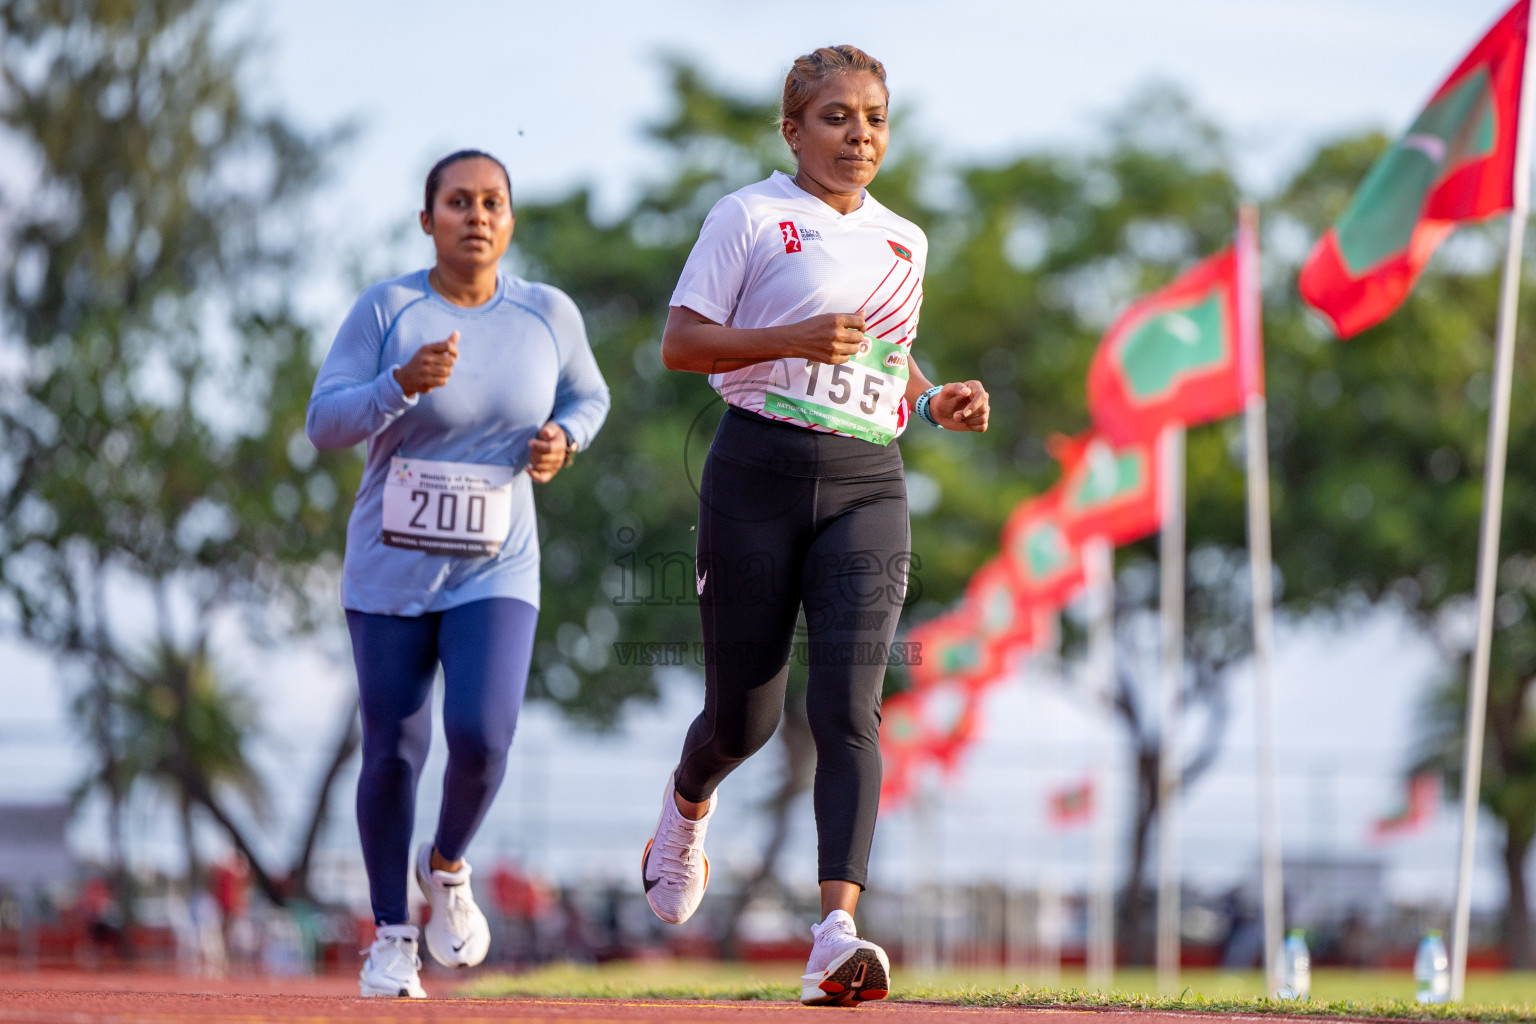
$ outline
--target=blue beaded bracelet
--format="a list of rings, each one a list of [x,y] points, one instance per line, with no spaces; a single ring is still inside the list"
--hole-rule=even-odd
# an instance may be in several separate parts
[[[940,425],[932,415],[929,408],[932,397],[942,390],[942,385],[935,385],[922,393],[916,401],[914,408],[915,414],[925,420],[937,429]]]

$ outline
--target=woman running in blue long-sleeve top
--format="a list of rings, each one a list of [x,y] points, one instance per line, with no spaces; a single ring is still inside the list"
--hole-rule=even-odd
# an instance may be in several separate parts
[[[436,837],[417,849],[413,874],[432,908],[425,941],[434,958],[449,966],[472,966],[485,958],[490,931],[472,896],[464,853],[500,784],[526,684],[539,599],[539,561],[532,484],[548,482],[597,433],[609,409],[608,390],[590,350],[579,310],[560,290],[499,273],[513,229],[509,176],[499,161],[478,151],[460,151],[439,161],[427,178],[421,223],[436,245],[436,266],[369,287],[347,316],[319,373],[307,411],[306,433],[319,449],[368,443],[364,473],[349,522],[341,592],[359,676],[364,751],[356,808],[378,935],[359,978],[362,995],[421,996],[416,928],[409,924],[407,891],[416,784],[431,741],[430,689],[439,661],[445,677],[444,719],[449,755]]]

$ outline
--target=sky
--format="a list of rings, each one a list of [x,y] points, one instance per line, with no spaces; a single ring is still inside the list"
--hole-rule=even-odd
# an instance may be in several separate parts
[[[446,2],[427,7],[404,0],[247,0],[246,15],[267,44],[252,80],[258,90],[312,128],[359,122],[364,134],[348,152],[335,199],[348,230],[406,223],[419,207],[420,181],[435,158],[464,145],[490,150],[510,164],[519,195],[549,197],[585,184],[595,187],[605,210],[617,210],[639,182],[662,172],[643,130],[667,112],[662,55],[678,55],[703,67],[717,83],[756,97],[776,97],[792,58],[820,45],[852,41],[885,62],[894,104],[914,115],[904,130],[950,162],[1002,158],[1028,146],[1081,144],[1102,116],[1154,79],[1178,83],[1233,133],[1247,182],[1258,190],[1282,180],[1312,141],[1367,127],[1400,128],[1503,6],[1500,0],[1106,0],[915,3],[787,0],[768,6],[667,0],[580,3]]]
[[[245,0],[238,17],[263,40],[249,79],[252,94],[317,132],[350,121],[358,127],[317,207],[332,252],[354,252],[377,243],[414,222],[424,173],[436,157],[463,145],[488,149],[511,165],[517,196],[547,198],[590,185],[603,212],[617,213],[643,183],[665,172],[643,129],[667,113],[662,54],[680,55],[701,65],[718,83],[754,96],[775,96],[791,58],[818,45],[852,41],[886,62],[894,103],[912,114],[902,129],[948,163],[1003,159],[1026,148],[1084,145],[1107,113],[1153,80],[1176,82],[1232,134],[1246,186],[1258,193],[1276,186],[1320,139],[1368,128],[1399,129],[1502,8],[1502,0],[1108,0],[913,3],[781,2],[770,6],[690,2],[572,3]],[[1389,613],[1345,629],[1307,625],[1285,630],[1276,675],[1287,852],[1374,854],[1362,841],[1371,818],[1395,810],[1417,701],[1440,670],[1432,646]],[[988,733],[944,799],[948,858],[968,870],[1039,835],[1042,794],[1078,772],[1099,728],[1070,695],[1035,681],[999,687],[989,708]],[[530,837],[531,818],[572,800],[613,765],[635,765],[603,799],[624,816],[611,849],[594,840],[573,870],[601,875],[624,843],[650,829],[654,796],[698,695],[681,681],[659,709],[638,713],[597,763],[577,753],[591,743],[544,710],[527,715],[512,760],[512,779],[480,843],[553,865],[557,857]],[[267,722],[260,754],[281,774],[301,774],[318,755],[352,683],[347,663],[308,649],[253,654],[242,663],[264,666],[252,682]],[[1190,805],[1184,845],[1191,872],[1215,885],[1241,877],[1254,863],[1252,709],[1239,678],[1228,750]],[[58,797],[77,777],[81,758],[70,742],[57,686],[7,685],[0,724],[0,799]],[[1442,821],[1427,835],[1381,852],[1392,865],[1393,892],[1422,899],[1451,891],[1454,829]],[[922,868],[902,861],[902,833],[913,821],[897,811],[874,871],[896,880]],[[46,656],[6,649],[11,681],[51,679]],[[317,309],[321,334],[329,334],[351,300],[337,292]],[[739,784],[744,803],[772,768],[760,760]],[[975,824],[1000,803],[1017,811],[1007,827]],[[171,839],[146,839],[144,857],[170,858]],[[354,861],[346,828],[334,833],[338,862]],[[1478,889],[1485,902],[1497,894],[1496,874],[1484,871]],[[751,833],[721,857],[750,857]],[[806,831],[793,853],[805,864],[811,849]],[[99,838],[87,821],[78,838],[87,848]],[[428,794],[420,820],[433,817]]]

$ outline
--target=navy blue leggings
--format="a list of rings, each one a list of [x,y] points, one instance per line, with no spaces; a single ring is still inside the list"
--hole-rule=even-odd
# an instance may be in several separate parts
[[[460,858],[482,821],[500,785],[525,691],[538,612],[532,605],[518,599],[496,598],[468,603],[442,612],[406,617],[346,611],[358,675],[362,725],[362,763],[357,796],[357,815],[375,922],[380,925],[408,923],[407,895],[417,784],[429,750],[432,729],[430,695],[439,660],[445,673],[444,728],[449,753],[435,847],[449,862]]]

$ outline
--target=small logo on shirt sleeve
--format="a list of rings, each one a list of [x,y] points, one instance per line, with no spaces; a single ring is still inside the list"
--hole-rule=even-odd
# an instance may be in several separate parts
[[[888,243],[897,256],[909,262],[913,261],[911,250],[895,241],[888,239]]]
[[[779,223],[785,254],[797,253],[803,251],[800,236],[793,221],[786,220]]]

